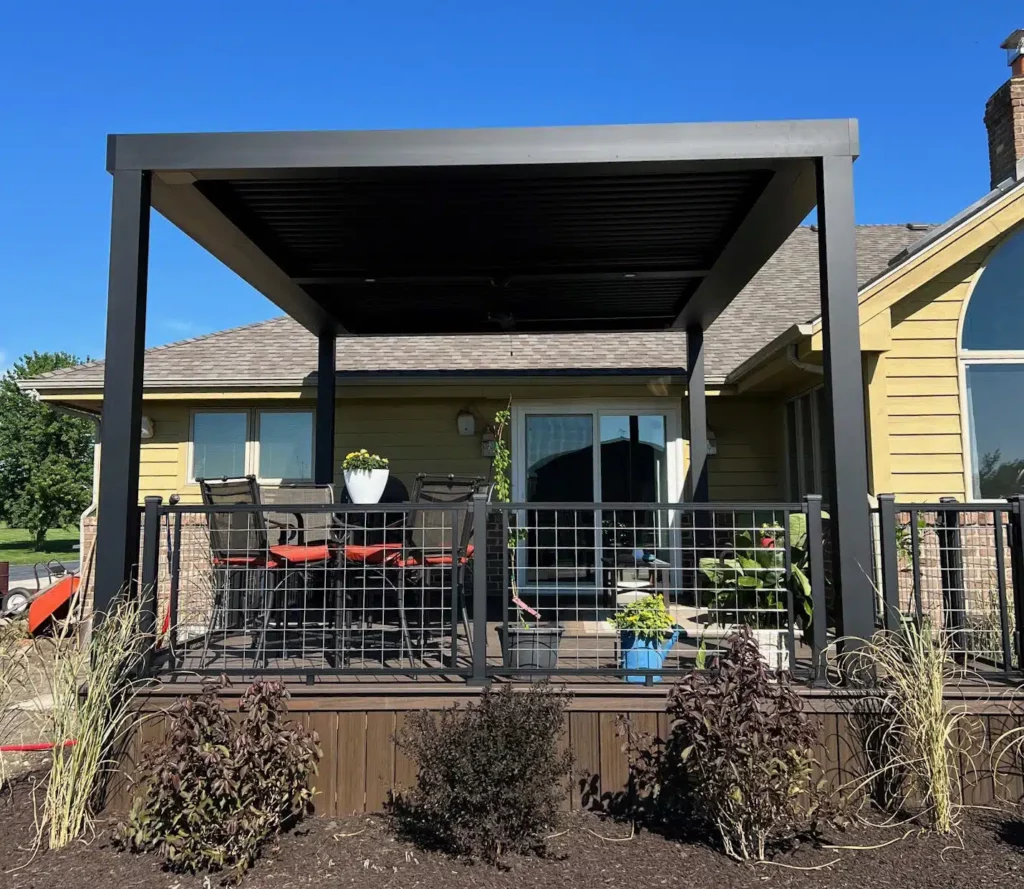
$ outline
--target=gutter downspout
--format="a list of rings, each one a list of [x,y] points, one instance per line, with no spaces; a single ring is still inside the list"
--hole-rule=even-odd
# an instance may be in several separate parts
[[[816,375],[820,376],[824,374],[824,366],[804,361],[798,358],[798,348],[797,344],[790,344],[787,348],[787,359],[790,364],[800,370]]]

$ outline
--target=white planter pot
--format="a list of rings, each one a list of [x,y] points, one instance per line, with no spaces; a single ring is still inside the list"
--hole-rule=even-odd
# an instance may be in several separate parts
[[[374,469],[372,470],[344,470],[344,480],[349,497],[354,504],[374,504],[379,503],[389,476],[389,469]]]
[[[787,635],[786,631],[767,629],[752,630],[752,635],[757,645],[761,657],[765,660],[772,671],[789,670],[790,666],[789,652],[786,639]]]
[[[771,671],[790,670],[790,661],[786,630],[774,629],[755,629],[750,632],[759,652]],[[703,638],[708,648],[716,648],[724,644],[724,640],[739,628],[733,625],[709,624],[695,629],[688,626],[686,620],[681,620],[673,614],[674,619],[686,629],[692,639]]]

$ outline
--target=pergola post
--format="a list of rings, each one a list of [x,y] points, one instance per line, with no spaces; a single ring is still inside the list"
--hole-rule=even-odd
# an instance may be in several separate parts
[[[690,464],[691,498],[693,502],[709,502],[707,471],[708,441],[706,411],[705,370],[702,327],[697,325],[687,327],[687,395],[690,448]]]
[[[104,614],[115,596],[132,578],[133,568],[138,563],[141,516],[138,503],[149,238],[151,173],[139,170],[119,170],[114,172],[101,441],[94,595],[95,613]]]
[[[817,160],[819,245],[826,410],[822,420],[822,440],[830,446],[831,474],[827,507],[831,534],[833,583],[842,609],[838,617],[841,635],[868,639],[874,630],[875,612],[868,499],[867,457],[861,356],[853,192],[852,157],[832,156]]]
[[[321,333],[318,340],[318,356],[316,417],[314,451],[315,456],[314,480],[317,485],[332,484],[334,479],[335,406],[336,400],[336,337],[333,331]]]

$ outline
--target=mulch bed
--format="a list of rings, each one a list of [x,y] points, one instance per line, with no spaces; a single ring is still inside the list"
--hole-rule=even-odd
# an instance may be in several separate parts
[[[473,889],[589,887],[687,886],[735,889],[764,886],[893,889],[985,889],[1018,885],[1024,875],[1024,823],[979,811],[968,818],[961,844],[933,836],[914,836],[872,851],[829,850],[808,842],[777,858],[774,865],[743,865],[705,846],[675,841],[641,830],[629,838],[630,826],[593,816],[569,816],[562,835],[550,840],[548,858],[518,857],[510,859],[506,869],[456,860],[438,853],[424,852],[392,836],[381,818],[311,819],[289,834],[239,884],[246,889],[286,889],[303,886],[400,887],[404,889]],[[131,889],[194,889],[218,884],[218,877],[187,876],[164,872],[155,857],[124,854],[113,849],[106,829],[91,842],[61,853],[29,852],[34,836],[32,800],[26,782],[20,782],[0,800],[0,887],[7,889],[66,889],[72,887]],[[842,845],[876,845],[903,835],[904,829],[859,828],[836,835],[835,842]],[[797,870],[837,860],[833,866],[822,870]]]

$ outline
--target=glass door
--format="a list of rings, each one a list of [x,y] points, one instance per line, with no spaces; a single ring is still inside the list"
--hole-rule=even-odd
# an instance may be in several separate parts
[[[516,499],[526,503],[666,503],[678,496],[669,488],[668,415],[664,412],[582,408],[578,409],[524,410],[517,414],[513,478]],[[621,560],[630,560],[637,549],[649,550],[658,546],[664,531],[658,510],[598,510],[555,508],[526,510],[520,517],[527,530],[519,550],[520,584],[536,587],[596,586],[601,571],[616,567]]]
[[[588,414],[526,414],[525,419],[525,495],[524,500],[529,503],[592,503],[595,499],[595,481],[593,416]],[[527,535],[523,562],[527,584],[538,585],[557,583],[564,581],[593,583],[595,578],[594,512],[558,508],[547,510],[528,510],[526,515]]]

